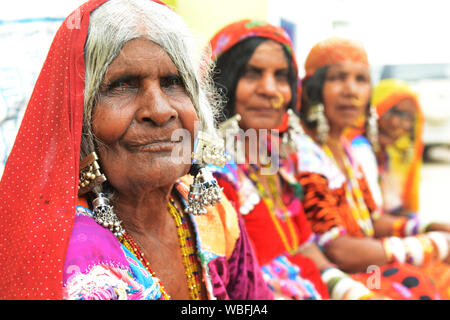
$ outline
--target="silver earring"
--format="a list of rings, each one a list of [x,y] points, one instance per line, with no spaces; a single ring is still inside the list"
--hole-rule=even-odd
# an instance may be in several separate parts
[[[378,121],[378,116],[375,105],[371,105],[369,110],[369,115],[367,123],[367,137],[372,146],[372,147],[375,152],[379,151],[378,132],[378,126],[377,119]]]
[[[114,213],[113,208],[109,203],[109,199],[105,197],[103,193],[99,193],[96,199],[93,200],[93,210],[94,218],[96,222],[104,227],[109,229],[116,237],[122,236],[125,232],[116,214]]]
[[[317,121],[317,138],[319,143],[323,145],[327,141],[329,132],[329,125],[327,119],[325,115],[324,106],[321,102],[317,104],[312,106],[308,115],[307,120],[310,122]]]
[[[244,144],[240,134],[241,130],[238,123],[241,119],[241,116],[239,114],[235,114],[234,116],[223,122],[219,126],[218,131],[226,143],[226,152],[229,153],[236,163],[245,163],[245,155]]]
[[[196,143],[195,150],[192,155],[193,159],[193,163],[191,167],[190,174],[194,177],[194,181],[190,186],[190,190],[188,196],[188,203],[185,209],[185,213],[190,213],[196,215],[207,214],[206,206],[212,206],[221,200],[222,187],[221,189],[216,180],[211,173],[205,166],[208,165],[224,166],[226,162],[230,160],[230,156],[225,153],[223,140],[219,138],[214,138],[203,132],[199,132]]]
[[[96,153],[93,152],[80,161],[78,194],[82,195],[94,190],[97,194],[97,198],[93,199],[93,212],[94,218],[97,223],[110,230],[117,237],[122,236],[125,232],[121,225],[121,223],[113,210],[113,208],[109,203],[109,199],[101,192],[97,193],[96,191],[97,187],[107,180],[105,176],[100,171],[100,167],[97,161],[98,157]]]
[[[280,151],[280,156],[284,158],[288,157],[292,153],[298,150],[297,140],[299,135],[304,133],[303,129],[300,123],[300,120],[296,114],[291,110],[293,109],[288,109],[287,111],[289,118],[289,127],[287,131],[283,135],[282,139],[282,143]]]

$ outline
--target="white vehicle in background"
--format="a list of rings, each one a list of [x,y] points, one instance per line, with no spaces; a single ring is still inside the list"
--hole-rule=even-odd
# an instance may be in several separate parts
[[[382,66],[379,75],[379,79],[392,78],[403,80],[409,83],[412,89],[418,94],[418,98],[421,105],[424,116],[424,125],[423,138],[425,146],[424,160],[429,160],[439,158],[438,151],[439,149],[442,156],[442,151],[446,149],[450,151],[450,63],[425,63],[423,64],[394,64]],[[445,158],[449,158],[449,155],[444,155]],[[436,147],[446,147],[444,148],[434,148]]]

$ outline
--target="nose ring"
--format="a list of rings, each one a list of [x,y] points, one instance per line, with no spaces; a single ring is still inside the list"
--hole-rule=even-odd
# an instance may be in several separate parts
[[[281,93],[279,92],[277,92],[276,95],[277,95],[277,99],[274,99],[276,98],[270,100],[271,104],[271,105],[274,109],[278,109],[282,107],[284,100],[284,99]]]
[[[358,106],[358,107],[363,105],[363,101],[362,100],[364,99],[358,98],[352,98],[351,101],[353,103],[357,106]]]

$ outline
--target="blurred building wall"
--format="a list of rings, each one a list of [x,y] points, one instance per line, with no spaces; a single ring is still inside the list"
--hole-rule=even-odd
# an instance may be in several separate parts
[[[219,29],[228,24],[235,21],[246,18],[267,20],[267,4],[268,0],[228,0],[224,1],[220,0],[173,0],[171,1],[166,1],[169,5],[173,6],[174,10],[181,15],[193,33],[204,41],[208,41]]]

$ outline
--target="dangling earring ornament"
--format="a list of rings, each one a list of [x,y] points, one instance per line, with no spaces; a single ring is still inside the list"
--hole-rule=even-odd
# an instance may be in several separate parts
[[[79,172],[78,195],[80,196],[89,192],[95,187],[106,181],[106,177],[99,171],[98,157],[96,153],[92,152],[82,160],[80,162],[79,168]]]
[[[282,141],[282,145],[280,151],[280,157],[286,158],[292,153],[297,152],[298,148],[297,140],[299,135],[305,133],[300,123],[299,117],[294,113],[292,109],[287,109],[288,117],[289,128],[283,135]]]
[[[236,163],[245,163],[245,153],[243,140],[241,139],[240,132],[241,130],[238,123],[241,119],[241,117],[239,114],[235,114],[234,116],[223,122],[219,126],[218,131],[222,138],[226,141],[226,145],[225,149],[227,153],[229,153]]]
[[[94,218],[96,222],[104,227],[109,229],[116,237],[122,236],[125,232],[116,214],[114,213],[113,208],[109,203],[109,199],[105,197],[103,193],[99,193],[97,198],[93,202],[93,210]]]
[[[378,119],[378,115],[376,109],[377,108],[373,105],[370,106],[369,116],[367,122],[367,137],[372,146],[373,150],[376,152],[380,151],[379,150],[378,135],[378,125],[377,121]]]
[[[210,164],[208,165],[224,166],[226,162],[230,160],[231,157],[224,152],[224,141],[221,139],[216,139],[203,132],[199,132],[196,143],[195,150],[192,155],[193,159],[193,163],[191,167],[190,174],[194,177],[194,181],[190,186],[190,190],[188,196],[188,203],[185,209],[185,213],[190,213],[196,215],[207,214],[206,206],[212,206],[221,200],[221,196],[222,188],[220,188],[216,180],[205,165]]]
[[[78,194],[81,195],[88,193],[108,179],[99,171],[100,167],[97,161],[98,157],[96,153],[92,151],[87,157],[80,161],[80,167],[79,171],[80,173],[78,189],[79,189]],[[93,210],[94,218],[97,223],[110,230],[117,237],[122,236],[125,232],[117,216],[113,211],[113,207],[109,203],[109,199],[105,197],[101,191],[93,201]]]
[[[317,121],[317,137],[318,141],[321,145],[325,144],[326,140],[328,139],[329,127],[327,119],[325,115],[324,106],[322,103],[318,103],[318,104],[311,106],[307,119],[310,122]]]

